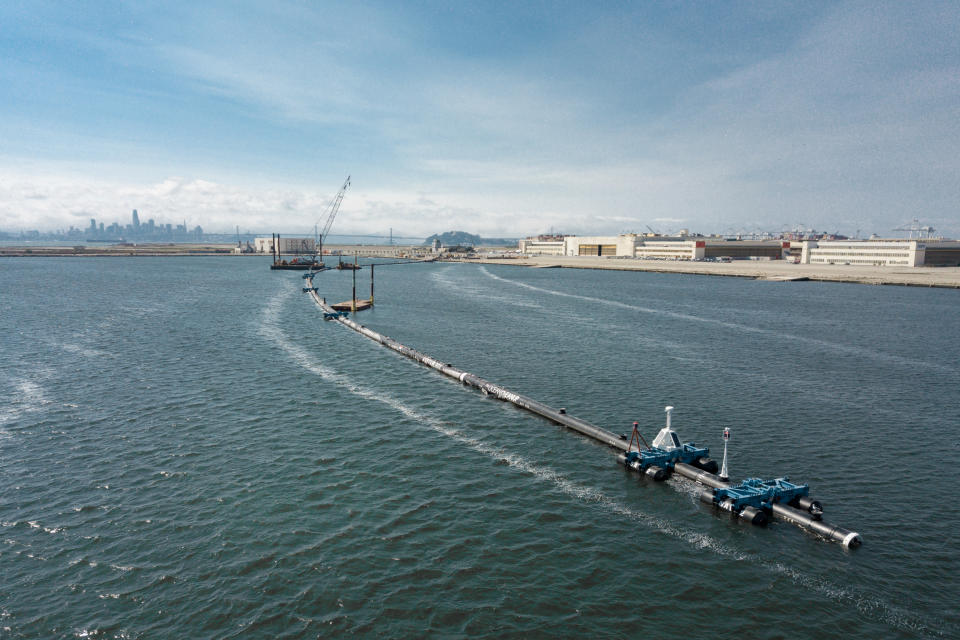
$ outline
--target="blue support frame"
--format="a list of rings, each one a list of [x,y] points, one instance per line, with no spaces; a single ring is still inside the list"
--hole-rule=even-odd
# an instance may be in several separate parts
[[[751,506],[769,511],[774,503],[791,503],[795,498],[809,495],[809,485],[799,485],[791,483],[788,478],[783,477],[765,481],[758,478],[749,478],[743,481],[738,485],[725,488],[718,488],[714,490],[714,502],[719,503],[727,499],[731,500],[733,509],[739,511],[746,506]]]
[[[676,462],[692,463],[701,457],[707,457],[709,453],[709,448],[697,448],[694,443],[685,443],[682,448],[669,451],[655,447],[647,450],[631,451],[626,451],[626,464],[631,464],[635,461],[639,461],[642,472],[652,465],[672,470]]]

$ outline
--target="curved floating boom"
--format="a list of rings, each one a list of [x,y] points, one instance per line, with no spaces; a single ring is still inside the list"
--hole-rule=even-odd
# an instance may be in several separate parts
[[[707,457],[710,450],[696,447],[694,443],[681,443],[669,424],[673,407],[666,407],[667,423],[653,442],[653,446],[640,451],[641,436],[636,423],[630,440],[568,414],[564,408],[556,409],[433,358],[353,321],[345,312],[335,311],[317,291],[312,282],[312,273],[304,276],[308,284],[303,289],[323,311],[324,319],[335,321],[378,343],[460,382],[592,438],[619,451],[617,458],[622,465],[657,480],[666,479],[673,472],[705,486],[701,493],[701,500],[717,506],[755,524],[766,524],[767,513],[812,531],[824,537],[841,543],[846,548],[858,547],[862,541],[857,533],[820,521],[822,507],[818,501],[808,498],[808,485],[794,485],[785,478],[768,481],[749,479],[738,485],[733,485],[717,476],[718,464]]]

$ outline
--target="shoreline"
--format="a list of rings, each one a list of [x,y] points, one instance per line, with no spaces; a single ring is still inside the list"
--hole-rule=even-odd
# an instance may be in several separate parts
[[[207,255],[216,256],[233,255],[234,244],[194,243],[173,244],[159,243],[157,244],[86,246],[82,245],[70,246],[0,246],[0,257],[115,257],[138,256],[186,256]]]
[[[492,264],[534,268],[568,268],[650,272],[747,278],[776,282],[809,281],[960,289],[960,267],[885,267],[842,265],[805,265],[776,260],[738,260],[724,263],[647,260],[626,258],[582,256],[570,257],[566,256],[468,257],[442,255],[441,261],[474,264]],[[164,257],[211,256],[245,258],[270,258],[261,254],[233,254],[234,244],[195,243],[93,247],[37,246],[0,246],[0,258],[85,257]],[[381,254],[362,257],[386,257]]]
[[[960,289],[960,267],[884,267],[841,265],[805,265],[779,261],[739,260],[727,263],[671,261],[659,261],[623,258],[544,256],[520,256],[511,259],[491,258],[448,259],[443,260],[479,264],[498,264],[536,268],[572,268],[683,274],[747,278],[776,282],[812,281]]]

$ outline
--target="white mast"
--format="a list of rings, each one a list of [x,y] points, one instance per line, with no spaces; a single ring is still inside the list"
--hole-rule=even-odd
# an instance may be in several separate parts
[[[725,428],[723,433],[724,449],[723,459],[721,469],[719,476],[720,479],[725,482],[729,479],[728,475],[727,458],[727,444],[730,436],[730,432],[729,428]]]

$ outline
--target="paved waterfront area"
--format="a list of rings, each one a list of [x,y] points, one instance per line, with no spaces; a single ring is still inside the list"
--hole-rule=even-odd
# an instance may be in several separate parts
[[[484,258],[463,260],[467,262],[487,264],[506,264],[518,266],[630,270],[740,277],[779,280],[802,279],[882,285],[897,285],[960,288],[960,267],[885,267],[834,265],[813,265],[795,264],[782,261],[764,261],[744,260],[725,263],[646,260],[612,257],[608,258],[598,257],[523,256],[515,259]]]
[[[740,260],[727,263],[649,260],[609,257],[519,256],[515,258],[490,257],[460,258],[445,256],[443,260],[453,260],[479,264],[500,264],[540,268],[577,268],[645,271],[738,277],[777,280],[801,279],[883,285],[894,285],[960,288],[960,267],[880,267],[844,265],[806,265],[775,261]],[[69,256],[164,256],[189,255],[231,255],[234,244],[142,244],[74,247],[10,246],[0,248],[0,256],[14,257]],[[389,257],[401,251],[409,251],[410,247],[379,247],[373,250],[353,245],[334,245],[332,249],[339,249],[349,256],[356,251],[360,256]]]
[[[79,243],[75,246],[51,245],[16,245],[0,246],[0,257],[72,257],[76,256],[97,257],[138,256],[180,256],[203,255],[231,255],[236,244],[214,243],[139,243],[93,244]]]

